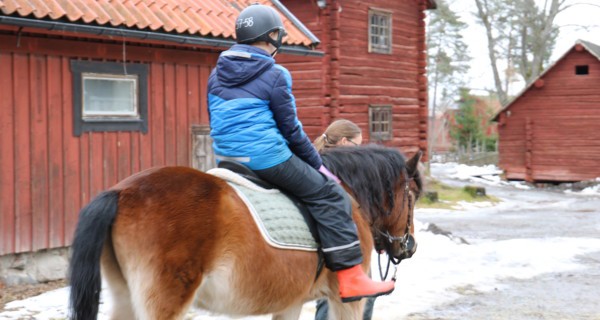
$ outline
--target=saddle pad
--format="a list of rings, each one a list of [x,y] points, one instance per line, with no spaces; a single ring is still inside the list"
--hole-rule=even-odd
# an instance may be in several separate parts
[[[266,193],[244,186],[230,182],[227,183],[234,188],[234,189],[247,206],[262,235],[271,246],[282,249],[288,249],[308,251],[317,251],[319,245],[314,239],[310,231],[308,226],[299,210],[290,199],[281,192],[271,193]]]

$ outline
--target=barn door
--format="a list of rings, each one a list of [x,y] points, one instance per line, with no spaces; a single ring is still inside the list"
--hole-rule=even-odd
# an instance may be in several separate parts
[[[216,167],[216,163],[212,146],[212,140],[210,137],[210,127],[207,125],[192,125],[192,167],[201,171],[206,171]]]

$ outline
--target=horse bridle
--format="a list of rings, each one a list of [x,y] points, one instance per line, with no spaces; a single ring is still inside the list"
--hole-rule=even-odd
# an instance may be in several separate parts
[[[416,244],[414,237],[410,233],[413,205],[412,200],[409,194],[410,190],[410,184],[413,178],[409,176],[405,167],[402,172],[405,183],[404,184],[404,191],[402,205],[401,209],[403,209],[408,199],[408,207],[407,222],[404,234],[399,237],[391,235],[388,229],[384,232],[373,226],[371,227],[375,232],[375,243],[378,254],[378,263],[380,276],[382,280],[386,279],[388,275],[390,264],[393,263],[395,267],[394,274],[391,280],[395,282],[396,278],[397,265],[404,259],[410,258]],[[383,274],[381,266],[381,256],[383,250],[388,254],[388,260],[385,274]],[[394,257],[392,253],[392,246],[394,242],[398,242],[402,252],[398,258]],[[385,241],[382,242],[378,236],[383,237]],[[399,221],[401,215],[398,218]]]

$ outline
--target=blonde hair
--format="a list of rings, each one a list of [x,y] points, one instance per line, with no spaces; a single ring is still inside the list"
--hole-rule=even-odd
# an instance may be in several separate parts
[[[326,148],[336,147],[339,142],[342,138],[351,139],[355,138],[362,133],[361,129],[356,124],[351,121],[343,119],[339,119],[330,124],[322,135],[316,138],[313,143],[318,152]]]

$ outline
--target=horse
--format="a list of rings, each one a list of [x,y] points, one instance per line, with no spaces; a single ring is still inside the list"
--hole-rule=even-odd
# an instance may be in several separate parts
[[[182,319],[192,304],[213,313],[237,316],[272,314],[272,319],[281,320],[298,319],[305,302],[326,296],[330,304],[329,319],[362,319],[363,301],[342,303],[338,291],[336,275],[325,268],[318,273],[319,254],[313,252],[276,248],[267,244],[250,216],[248,208],[228,183],[218,177],[187,167],[156,167],[134,174],[99,194],[81,210],[75,233],[69,269],[70,292],[69,317],[75,320],[97,319],[102,278],[106,282],[112,302],[111,319]],[[408,161],[398,149],[369,145],[335,148],[322,154],[324,165],[338,176],[353,202],[352,215],[356,225],[364,257],[362,270],[369,270],[372,248],[383,251],[398,262],[415,254],[416,245],[407,245],[407,239],[414,240],[413,205],[421,193],[422,183],[417,166],[421,157],[420,150]]]

